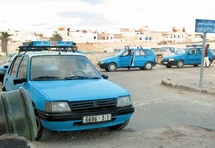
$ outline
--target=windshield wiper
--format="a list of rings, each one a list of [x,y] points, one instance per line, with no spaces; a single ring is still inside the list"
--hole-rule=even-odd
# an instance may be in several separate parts
[[[68,77],[63,78],[67,80],[80,79],[88,79],[88,77],[84,76],[72,76]]]
[[[102,77],[88,77],[88,79],[100,79]]]
[[[53,76],[42,76],[38,77],[32,79],[34,80],[48,80],[57,79],[61,79],[59,77]]]

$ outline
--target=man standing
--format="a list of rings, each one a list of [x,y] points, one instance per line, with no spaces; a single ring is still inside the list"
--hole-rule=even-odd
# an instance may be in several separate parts
[[[204,67],[210,68],[209,67],[209,60],[208,55],[209,51],[208,50],[210,45],[208,43],[205,48],[205,54],[204,63]]]

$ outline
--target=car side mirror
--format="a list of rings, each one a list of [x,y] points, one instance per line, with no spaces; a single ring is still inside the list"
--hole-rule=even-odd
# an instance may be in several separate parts
[[[103,75],[102,76],[104,79],[108,79],[108,75],[101,74]]]
[[[25,78],[16,78],[18,79],[14,79],[13,82],[15,84],[20,84],[24,82],[27,82],[27,79]]]
[[[5,65],[4,68],[6,69],[10,66],[7,65]]]

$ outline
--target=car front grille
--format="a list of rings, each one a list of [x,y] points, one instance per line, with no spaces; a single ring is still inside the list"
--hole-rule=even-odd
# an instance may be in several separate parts
[[[102,100],[97,100],[81,101],[69,102],[69,105],[73,113],[75,113],[88,112],[86,111],[92,112],[103,111],[108,110],[115,109],[117,104],[117,99],[104,99]]]

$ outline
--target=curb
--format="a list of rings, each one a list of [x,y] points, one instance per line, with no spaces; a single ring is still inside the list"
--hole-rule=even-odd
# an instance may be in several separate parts
[[[215,91],[208,88],[201,88],[193,87],[189,86],[174,82],[168,82],[164,80],[162,80],[161,83],[162,85],[173,88],[177,88],[178,89],[191,91],[196,92],[208,94],[215,95]]]

